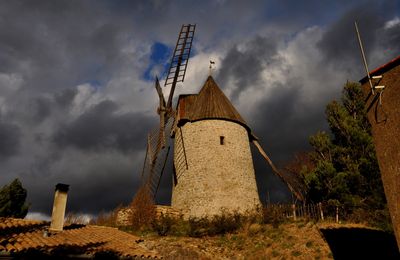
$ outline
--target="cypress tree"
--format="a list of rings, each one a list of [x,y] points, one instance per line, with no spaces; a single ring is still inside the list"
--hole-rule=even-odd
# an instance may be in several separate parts
[[[25,202],[27,195],[27,190],[23,188],[21,183],[18,178],[12,182],[8,185],[5,185],[0,191],[0,217],[7,217],[24,218],[28,211],[29,206]]]

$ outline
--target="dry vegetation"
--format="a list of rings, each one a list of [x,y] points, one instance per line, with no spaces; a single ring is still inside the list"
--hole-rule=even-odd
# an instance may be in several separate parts
[[[158,236],[153,233],[145,236],[143,244],[150,249],[155,249],[161,253],[166,259],[332,259],[332,255],[328,246],[321,236],[316,225],[312,223],[297,222],[295,223],[285,223],[276,228],[269,224],[248,224],[243,226],[234,232],[211,236],[205,236],[196,238],[184,236]]]
[[[116,226],[117,215],[119,210],[121,209],[121,206],[117,207],[117,208],[110,212],[100,212],[97,218],[90,220],[89,224],[93,225],[108,226],[112,227]]]
[[[209,218],[194,218],[186,219],[169,215],[157,215],[153,201],[146,191],[142,191],[135,196],[130,206],[133,213],[128,226],[118,227],[122,230],[141,237],[140,243],[146,248],[157,251],[166,259],[332,259],[332,252],[319,230],[320,227],[326,228],[327,225],[338,227],[352,227],[365,228],[366,224],[343,224],[349,221],[353,223],[352,218],[346,220],[341,218],[339,223],[335,223],[335,217],[329,216],[327,208],[324,222],[313,214],[298,216],[295,221],[284,205],[276,205],[261,209],[257,213],[247,214],[241,214],[222,211],[220,215]],[[108,214],[101,214],[93,224],[112,226],[116,227],[116,219],[119,208]]]
[[[173,218],[167,215],[156,216],[154,206],[145,192],[136,197],[131,204],[132,208],[141,208],[147,210],[137,210],[133,217],[131,226],[119,227],[125,231],[133,233],[143,238],[143,246],[156,250],[167,259],[294,259],[332,259],[332,255],[328,246],[320,234],[316,225],[311,221],[305,221],[289,222],[281,217],[283,212],[278,212],[277,208],[260,210],[258,214],[244,214],[223,212],[219,215],[209,219],[205,218],[194,218],[186,220],[182,218]],[[116,217],[115,211],[105,218],[101,217],[96,224],[104,223],[110,224]]]
[[[331,251],[319,232],[317,226],[312,222],[289,222],[282,218],[282,214],[275,208],[264,209],[255,214],[244,214],[221,212],[221,214],[210,219],[202,218],[185,220],[181,219],[173,219],[167,216],[162,216],[152,223],[152,230],[145,232],[135,233],[144,237],[144,245],[150,249],[156,249],[167,259],[291,259],[295,258],[302,259],[332,259]]]
[[[134,230],[141,230],[146,229],[150,227],[152,222],[154,222],[156,218],[156,212],[155,208],[154,201],[149,191],[145,185],[136,193],[130,206],[132,210],[131,220],[130,218],[131,225]]]

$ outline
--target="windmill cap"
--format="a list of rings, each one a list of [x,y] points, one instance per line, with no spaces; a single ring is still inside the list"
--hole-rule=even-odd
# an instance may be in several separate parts
[[[178,106],[179,120],[182,124],[185,121],[189,121],[193,122],[208,119],[220,119],[235,122],[240,124],[246,128],[253,139],[258,139],[252,135],[249,127],[245,121],[216,83],[212,76],[209,76],[198,94],[186,95],[182,95],[179,97]]]

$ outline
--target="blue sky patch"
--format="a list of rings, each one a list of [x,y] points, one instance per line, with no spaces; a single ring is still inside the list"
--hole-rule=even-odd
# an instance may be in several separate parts
[[[164,44],[160,42],[156,42],[152,45],[151,50],[149,64],[144,73],[143,76],[144,79],[150,81],[154,80],[156,75],[160,78],[162,78],[168,70],[171,57],[173,49],[167,45]]]

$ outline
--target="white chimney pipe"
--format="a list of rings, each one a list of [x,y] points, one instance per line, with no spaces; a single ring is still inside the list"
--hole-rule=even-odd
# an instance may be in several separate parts
[[[52,216],[50,228],[49,230],[52,231],[61,231],[63,230],[65,211],[66,210],[67,196],[69,185],[58,183],[56,186],[55,190],[55,194],[53,206]]]

